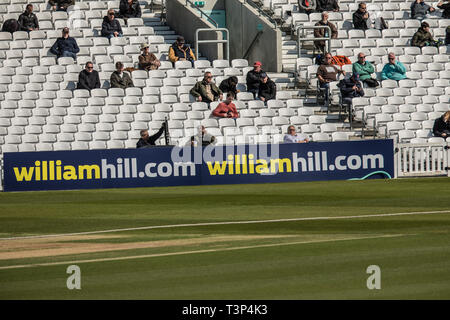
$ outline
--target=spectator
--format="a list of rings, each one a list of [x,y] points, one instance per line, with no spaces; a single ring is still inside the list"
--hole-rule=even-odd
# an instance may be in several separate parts
[[[189,46],[185,45],[185,41],[184,37],[181,36],[177,38],[177,39],[169,49],[169,59],[174,65],[176,61],[189,61],[193,64],[196,59],[194,54]]]
[[[265,72],[260,68],[262,67],[262,63],[258,61],[257,61],[253,64],[254,69],[248,72],[246,76],[247,93],[248,92],[254,93],[253,94],[253,95],[256,100],[256,95],[257,95],[259,91],[259,87],[261,83],[261,74]]]
[[[329,11],[338,12],[340,8],[339,9],[338,1],[336,0],[317,0],[316,12],[320,12]]]
[[[434,8],[424,2],[424,0],[415,0],[411,5],[411,18],[416,19],[422,20],[428,17],[428,13],[434,12],[435,10]]]
[[[368,61],[366,61],[366,57],[364,53],[360,52],[358,55],[358,61],[352,64],[352,72],[354,73],[358,73],[359,75],[360,80],[368,86],[371,87],[377,87],[379,84],[377,80],[372,78],[372,74],[376,71],[375,70],[372,64]]]
[[[141,8],[139,2],[136,0],[122,0],[120,1],[119,10],[119,17],[124,19],[125,23],[127,22],[127,19],[132,18],[140,18],[142,15]]]
[[[234,98],[234,97],[233,93],[229,92],[225,101],[221,102],[215,109],[212,114],[214,117],[225,118],[232,118],[234,119],[239,118],[239,114],[237,111],[236,106],[232,102]]]
[[[16,19],[8,19],[4,21],[2,27],[1,32],[8,32],[12,34],[17,31],[20,31],[21,26],[20,25]]]
[[[202,125],[198,127],[198,132],[196,135],[192,136],[190,142],[191,146],[205,146],[216,143],[215,142],[215,137],[207,132],[204,126]]]
[[[102,27],[101,31],[101,35],[110,39],[114,37],[122,37],[123,34],[122,29],[120,23],[116,18],[115,20],[115,12],[113,9],[109,9],[107,15],[103,19]]]
[[[236,76],[232,76],[227,79],[224,79],[221,83],[219,87],[220,90],[224,93],[232,92],[235,96],[236,96],[239,91],[240,90],[237,90],[238,79]]]
[[[450,136],[450,111],[447,111],[439,118],[435,120],[433,128],[433,132],[434,136],[439,137],[441,137],[445,139]]]
[[[450,17],[450,0],[447,0],[447,3],[443,4],[445,3],[441,0],[437,5],[438,8],[445,10],[442,13],[442,18],[447,19],[449,19]]]
[[[445,45],[450,45],[450,26],[447,26],[446,30],[446,34]]]
[[[396,80],[401,80],[406,78],[406,69],[404,65],[399,61],[396,61],[396,59],[395,54],[391,52],[391,53],[388,54],[388,59],[389,61],[383,68],[381,75],[382,80],[389,80],[387,79]]]
[[[305,13],[308,15],[313,12],[314,12],[314,9],[312,9],[312,4],[311,6],[310,0],[298,0],[298,12],[301,13]]]
[[[62,31],[62,37],[58,38],[54,44],[50,49],[51,54],[56,54],[57,58],[64,57],[71,57],[76,60],[76,55],[80,50],[75,39],[69,36],[69,28],[65,27]]]
[[[355,97],[363,97],[364,95],[364,91],[362,87],[358,73],[354,72],[350,78],[341,80],[338,85],[338,88],[339,86],[342,97],[342,103],[345,105],[351,105],[352,103],[352,99]]]
[[[320,65],[317,71],[317,77],[319,81],[319,85],[321,89],[324,89],[325,97],[325,107],[329,107],[329,87],[330,89],[329,83],[337,80],[337,74],[341,74],[345,75],[345,71],[342,70],[336,67],[336,65],[331,64],[332,59],[332,55],[329,53],[325,53],[325,59],[324,64]]]
[[[148,130],[142,130],[140,131],[140,135],[141,137],[137,143],[137,148],[147,148],[151,146],[154,146],[156,141],[159,139],[165,130],[165,123],[164,121],[161,127],[157,133],[151,136],[149,136],[149,134]]]
[[[148,70],[146,71],[153,70],[157,70],[160,66],[161,64],[154,54],[149,52],[149,46],[146,42],[141,44],[141,48],[142,54],[138,57],[139,63],[139,69],[142,70]]]
[[[355,29],[364,30],[365,30],[369,29],[370,25],[369,14],[367,11],[367,7],[365,3],[363,2],[358,4],[358,9],[353,15],[353,24]]]
[[[276,84],[268,77],[266,73],[262,73],[261,76],[261,83],[259,87],[258,98],[263,101],[266,102],[268,101],[276,98]]]
[[[111,88],[120,88],[125,89],[131,87],[135,87],[131,78],[128,74],[124,72],[124,66],[122,62],[117,62],[115,66],[116,66],[116,71],[114,71],[111,75],[110,80]]]
[[[308,136],[304,134],[297,134],[296,131],[295,127],[292,125],[291,124],[288,128],[287,133],[284,137],[284,140],[283,138],[284,143],[305,143],[309,142]]]
[[[71,6],[75,5],[75,0],[49,0],[48,2],[54,11],[67,11],[67,8]]]
[[[438,46],[439,42],[433,39],[433,37],[430,32],[430,27],[428,23],[426,22],[422,22],[421,25],[417,31],[414,35],[411,41],[411,45],[414,46],[422,48],[422,47],[427,46]]]
[[[331,39],[336,39],[338,35],[338,32],[336,26],[332,23],[328,21],[328,12],[322,12],[322,20],[316,23],[315,26],[326,26],[330,27],[331,31]],[[325,38],[329,36],[328,31],[329,30],[325,28],[321,28],[319,29],[314,29],[314,36],[317,38]],[[325,45],[326,41],[324,40],[320,40],[318,41],[314,41],[314,46],[318,49],[323,53],[325,53]]]
[[[85,70],[82,70],[79,74],[79,78],[77,86],[77,89],[85,89],[90,91],[91,90],[96,88],[100,88],[100,83],[99,74],[95,69],[94,71],[93,63],[91,62],[87,62],[85,66]]]
[[[223,96],[222,91],[217,87],[215,83],[212,82],[212,76],[211,72],[205,72],[203,80],[196,83],[194,87],[190,90],[190,94],[195,97],[197,101],[209,103],[213,101],[222,100]]]
[[[18,22],[21,26],[21,30],[24,31],[31,32],[29,31],[39,30],[39,25],[37,16],[33,13],[33,6],[32,4],[28,4],[24,13],[22,13],[19,17]]]

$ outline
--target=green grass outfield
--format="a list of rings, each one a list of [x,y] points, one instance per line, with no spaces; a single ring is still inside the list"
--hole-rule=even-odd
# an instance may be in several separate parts
[[[13,193],[0,193],[0,299],[450,299],[450,178],[422,178],[417,179],[319,182],[273,184],[96,190]],[[66,268],[74,263],[81,268],[81,290],[68,290]],[[377,264],[381,269],[381,290],[368,290],[366,267]],[[63,234],[72,233],[68,236],[7,239],[17,237]],[[282,220],[260,223],[233,223],[233,221]],[[97,231],[132,228],[101,233]]]

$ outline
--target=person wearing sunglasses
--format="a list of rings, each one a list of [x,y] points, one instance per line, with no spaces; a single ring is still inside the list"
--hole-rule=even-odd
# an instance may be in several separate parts
[[[100,84],[99,73],[95,70],[94,69],[93,63],[89,61],[85,64],[85,69],[80,72],[77,87],[77,89],[82,89],[89,90],[89,91],[96,88],[100,88]]]
[[[383,67],[381,75],[382,80],[388,80],[388,79],[400,81],[406,78],[406,68],[401,62],[396,60],[395,54],[391,52],[391,53],[388,54],[388,63]]]
[[[366,3],[362,2],[363,3],[359,3],[357,11],[354,12],[352,18],[353,16],[353,21],[354,29],[365,30],[369,29],[370,20],[369,19],[369,12],[368,14]]]
[[[102,25],[101,34],[104,37],[106,37],[110,39],[116,37],[122,37],[123,33],[120,23],[116,18],[115,20],[115,12],[113,9],[109,9],[107,14],[108,15],[104,17]]]
[[[330,99],[329,96],[329,87],[330,89],[329,83],[337,80],[337,75],[340,74],[345,75],[345,71],[339,69],[336,65],[332,64],[332,57],[331,53],[325,53],[325,60],[323,64],[318,67],[317,72],[317,77],[319,81],[319,85],[324,93],[324,107],[328,108]]]
[[[209,104],[211,102],[221,100],[223,99],[223,95],[222,91],[218,88],[214,82],[212,82],[212,76],[211,72],[205,72],[203,80],[196,83],[194,87],[190,90],[190,94],[195,97],[197,101],[201,102],[205,102]]]
[[[361,81],[365,84],[370,87],[377,87],[379,84],[377,80],[372,78],[372,74],[376,73],[375,72],[375,69],[373,65],[368,61],[366,61],[366,57],[364,53],[360,52],[358,55],[358,59],[352,66],[352,72],[355,73],[359,74],[359,77]]]
[[[58,38],[54,44],[50,49],[49,52],[57,56],[57,58],[64,57],[70,57],[74,59],[75,60],[76,59],[76,55],[80,50],[75,39],[69,36],[69,28],[66,27],[62,29],[62,37]]]

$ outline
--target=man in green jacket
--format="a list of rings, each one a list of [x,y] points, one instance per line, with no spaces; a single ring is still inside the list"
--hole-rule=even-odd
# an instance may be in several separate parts
[[[422,21],[421,26],[418,30],[414,35],[411,41],[411,45],[414,46],[422,48],[422,47],[426,46],[435,45],[436,41],[433,38],[430,32],[430,27],[428,23],[427,22],[423,22]]]
[[[209,103],[215,101],[223,99],[223,94],[221,90],[217,87],[215,83],[212,82],[212,76],[211,72],[205,72],[203,80],[196,83],[194,87],[190,90],[190,94],[198,100],[196,101]]]
[[[359,74],[359,77],[362,82],[366,84],[370,87],[374,87],[378,85],[377,81],[374,79],[372,79],[372,75],[375,71],[375,70],[372,64],[368,61],[366,61],[366,57],[364,53],[360,52],[358,55],[358,61],[352,64],[352,71],[353,75],[355,73]]]
[[[395,80],[400,81],[398,80],[406,79],[406,68],[400,61],[396,61],[396,59],[395,54],[391,52],[391,53],[388,54],[388,61],[389,61],[383,68],[381,75],[382,80],[389,80],[387,79]]]
[[[115,71],[111,74],[110,81],[111,88],[120,88],[125,89],[130,87],[134,87],[133,81],[132,80],[130,76],[125,72],[124,71],[124,66],[122,62],[117,62],[116,65],[116,71]]]

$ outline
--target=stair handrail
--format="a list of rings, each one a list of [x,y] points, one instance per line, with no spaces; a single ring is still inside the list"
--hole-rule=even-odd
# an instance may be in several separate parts
[[[189,4],[200,12],[200,18],[203,18],[204,15],[211,23],[215,25],[216,29],[217,27],[218,29],[219,25],[211,16],[207,14],[199,7],[196,4],[189,0],[185,0],[186,2],[186,7]]]

